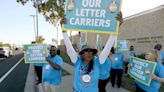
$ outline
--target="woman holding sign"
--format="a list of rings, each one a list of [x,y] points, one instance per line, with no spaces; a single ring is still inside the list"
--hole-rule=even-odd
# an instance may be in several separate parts
[[[71,60],[74,64],[75,71],[74,78],[74,82],[73,86],[74,90],[73,92],[99,92],[98,89],[98,84],[100,73],[100,68],[101,64],[103,64],[106,60],[110,52],[110,50],[113,45],[114,41],[115,41],[117,36],[115,35],[110,35],[110,36],[104,48],[98,57],[95,57],[97,52],[97,49],[92,48],[85,46],[83,48],[79,53],[80,54],[77,54],[72,46],[72,45],[67,33],[64,30],[63,32],[64,42],[66,46],[67,50],[67,52]],[[120,15],[116,18],[121,21],[122,24],[122,15],[121,17]]]
[[[152,79],[151,84],[150,82],[150,86],[147,86],[137,81],[136,82],[136,92],[158,92],[161,85],[160,83],[160,79],[163,78],[164,78],[164,67],[161,63],[161,62],[156,61],[158,60],[158,56],[157,51],[153,50],[152,50],[147,53],[145,58],[151,62],[156,62],[157,63],[156,68],[154,74],[150,74],[150,73],[148,70],[147,72],[150,76]]]

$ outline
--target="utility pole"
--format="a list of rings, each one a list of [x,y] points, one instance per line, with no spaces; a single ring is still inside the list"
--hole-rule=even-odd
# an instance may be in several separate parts
[[[35,41],[37,40],[36,29],[35,23],[35,19],[36,15],[31,15],[29,16],[33,17],[34,27],[34,29]]]
[[[36,4],[36,25],[37,37],[37,42],[39,40],[39,36],[38,27],[38,2],[39,1],[35,0]]]

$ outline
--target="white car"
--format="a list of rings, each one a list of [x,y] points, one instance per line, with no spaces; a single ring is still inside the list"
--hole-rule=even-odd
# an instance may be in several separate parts
[[[12,52],[9,47],[0,47],[0,56],[9,57],[12,53]]]

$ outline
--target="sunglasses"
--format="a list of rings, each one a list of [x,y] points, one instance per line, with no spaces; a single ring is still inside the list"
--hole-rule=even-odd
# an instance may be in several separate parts
[[[56,49],[54,50],[48,50],[51,52],[58,50]]]
[[[89,51],[84,51],[84,55],[85,54],[93,55],[93,52]]]

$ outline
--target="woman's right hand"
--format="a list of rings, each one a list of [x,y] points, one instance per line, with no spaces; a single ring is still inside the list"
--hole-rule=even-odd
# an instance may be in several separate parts
[[[130,62],[127,66],[128,68],[131,67],[131,63]]]

